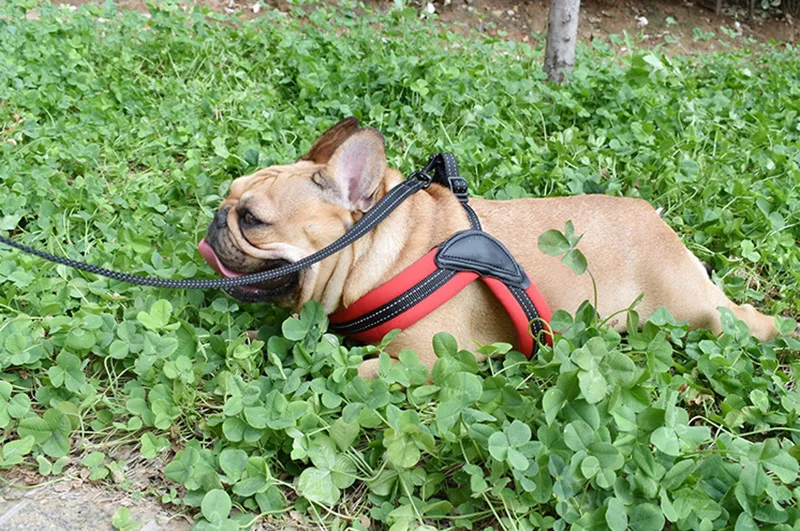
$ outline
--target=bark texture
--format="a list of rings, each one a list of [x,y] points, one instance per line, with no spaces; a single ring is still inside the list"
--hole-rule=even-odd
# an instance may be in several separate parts
[[[544,70],[547,74],[549,80],[561,84],[564,80],[566,75],[572,71],[574,67],[580,0],[551,0],[549,15],[549,23],[546,47]]]

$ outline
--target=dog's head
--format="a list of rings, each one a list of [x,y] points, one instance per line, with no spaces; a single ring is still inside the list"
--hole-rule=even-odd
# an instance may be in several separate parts
[[[344,233],[377,199],[387,170],[383,137],[376,129],[359,128],[357,118],[347,118],[329,129],[314,143],[307,154],[292,164],[272,166],[233,180],[229,193],[210,224],[205,239],[199,244],[199,251],[214,269],[226,277],[259,272],[293,262],[327,246]],[[296,308],[310,298],[318,279],[319,268],[313,267],[301,272],[258,284],[230,290],[231,295],[245,301],[271,301],[288,308]]]

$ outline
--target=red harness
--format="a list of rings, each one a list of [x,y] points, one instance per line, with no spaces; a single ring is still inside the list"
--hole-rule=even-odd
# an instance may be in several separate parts
[[[360,341],[374,343],[380,342],[387,333],[395,329],[406,329],[438,308],[479,277],[500,301],[514,324],[517,335],[517,349],[529,357],[536,353],[538,346],[537,340],[552,345],[552,332],[549,327],[551,313],[542,295],[502,243],[481,230],[477,216],[467,204],[466,181],[458,176],[454,158],[450,162],[446,157],[437,168],[435,182],[449,186],[465,208],[473,229],[457,233],[387,282],[363,296],[346,309],[329,316],[332,331]]]

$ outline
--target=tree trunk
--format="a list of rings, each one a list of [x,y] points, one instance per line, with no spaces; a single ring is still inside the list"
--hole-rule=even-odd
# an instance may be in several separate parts
[[[549,21],[544,68],[549,80],[560,84],[564,81],[566,74],[572,72],[574,65],[577,35],[580,0],[551,0],[549,15]]]

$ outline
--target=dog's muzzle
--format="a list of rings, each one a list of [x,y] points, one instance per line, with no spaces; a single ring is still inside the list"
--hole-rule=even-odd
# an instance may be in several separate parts
[[[270,302],[278,298],[288,296],[294,293],[300,284],[300,273],[293,273],[279,278],[239,287],[227,288],[226,293],[243,302]],[[198,245],[198,251],[210,266],[218,273],[226,277],[238,277],[244,274],[233,270],[226,266],[215,251],[212,245],[205,237]],[[229,209],[223,209],[218,212],[209,227],[208,236],[213,242],[217,239],[211,239],[227,226],[227,214]],[[250,273],[269,270],[289,264],[288,260],[276,259],[274,260],[262,260],[258,268]]]

